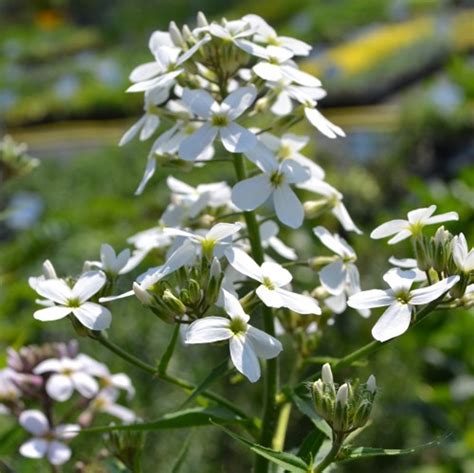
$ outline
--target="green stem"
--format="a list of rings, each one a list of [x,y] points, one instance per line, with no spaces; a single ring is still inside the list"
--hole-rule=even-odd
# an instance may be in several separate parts
[[[332,446],[330,450],[324,459],[313,469],[313,473],[321,473],[334,461],[342,446],[343,442],[343,434],[336,433],[338,434],[334,434]]]
[[[260,440],[260,444],[267,447],[271,447],[276,423],[278,407],[276,401],[276,396],[278,389],[278,364],[277,357],[266,361],[266,372],[264,390],[264,404],[262,418],[262,428]],[[256,262],[260,265],[264,262],[264,251],[261,243],[259,227],[255,212],[244,212],[244,217],[250,242],[252,255]],[[273,314],[271,308],[264,306],[262,308],[264,331],[272,336],[275,336],[275,330]],[[239,181],[246,179],[247,173],[243,157],[239,154],[234,154],[234,167]],[[270,461],[256,454],[254,466],[254,473],[267,473]]]
[[[186,390],[191,391],[195,389],[196,385],[166,373],[161,373],[153,366],[141,360],[127,352],[117,345],[106,338],[103,333],[97,333],[93,338],[118,356],[144,371],[145,371],[157,378],[172,384]],[[227,400],[219,395],[210,391],[204,391],[200,394],[206,398],[211,400],[228,409],[244,419],[248,419],[248,417],[243,411]]]

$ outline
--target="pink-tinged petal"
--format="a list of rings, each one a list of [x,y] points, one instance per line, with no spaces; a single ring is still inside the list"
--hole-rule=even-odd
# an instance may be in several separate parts
[[[258,357],[265,359],[270,359],[275,357],[279,355],[283,348],[279,340],[263,331],[249,325],[246,337],[250,339]]]
[[[75,388],[83,397],[87,398],[91,398],[99,391],[99,386],[96,380],[89,375],[85,373],[81,372],[77,372],[72,374],[71,378]]]
[[[406,220],[398,219],[399,220],[394,220],[384,223],[373,230],[369,236],[373,239],[380,239],[385,238],[389,236],[394,235],[407,228],[410,223]]]
[[[367,309],[387,306],[391,304],[396,300],[394,295],[393,295],[392,291],[381,290],[377,289],[373,289],[371,290],[363,291],[353,295],[348,298],[347,304],[351,307],[357,309]]]
[[[245,376],[247,377],[250,382],[254,383],[260,378],[261,372],[259,362],[252,343],[246,336],[242,335],[232,337],[230,341],[230,352],[232,361],[236,369]]]
[[[59,304],[65,305],[72,294],[71,288],[67,285],[65,281],[61,279],[47,279],[38,282],[35,289],[38,294],[45,298],[53,301]]]
[[[232,267],[239,272],[253,279],[262,282],[262,272],[260,266],[248,255],[242,250],[237,248],[231,248],[225,251],[225,255],[229,262]]]
[[[263,277],[269,279],[274,285],[278,287],[282,287],[290,283],[293,277],[291,273],[286,269],[279,264],[272,262],[264,262],[261,267],[261,272]]]
[[[230,108],[228,115],[231,120],[235,120],[237,118],[242,115],[242,113],[250,107],[254,101],[257,95],[257,90],[253,85],[248,87],[242,87],[237,89],[227,96],[223,103],[229,106]]]
[[[99,291],[103,287],[107,280],[107,279],[104,273],[100,271],[90,271],[81,275],[81,276],[75,284],[72,290],[74,297],[78,298],[80,302],[85,302]]]
[[[372,329],[372,336],[378,341],[383,342],[396,337],[406,332],[410,325],[412,308],[407,304],[398,302],[394,302],[382,315]]]
[[[282,306],[287,308],[297,313],[302,314],[310,314],[321,315],[321,309],[316,300],[311,297],[295,293],[281,288],[278,288],[273,291],[277,292],[282,302]]]
[[[44,457],[48,449],[49,443],[46,439],[34,438],[27,441],[21,445],[19,451],[21,455],[27,458],[39,459]]]
[[[322,284],[330,294],[335,295],[341,294],[343,292],[346,280],[347,273],[345,264],[340,260],[333,262],[326,266],[320,271],[319,276]]]
[[[194,322],[189,326],[185,336],[185,344],[194,344],[211,343],[229,339],[233,336],[233,332],[229,328],[230,321],[226,318],[213,316],[209,316]]]
[[[247,323],[250,318],[244,311],[238,299],[233,295],[229,292],[223,289],[222,294],[223,292],[224,305],[226,313],[233,319],[237,318],[241,319]]]
[[[41,436],[48,432],[49,428],[49,423],[45,415],[41,411],[35,410],[25,410],[20,414],[19,418],[19,422],[22,427],[26,430],[32,434],[36,436]]]
[[[61,465],[67,462],[70,458],[72,453],[70,448],[66,445],[60,442],[54,440],[50,442],[48,450],[47,457],[49,461],[52,465]]]
[[[86,327],[92,330],[100,331],[109,328],[111,323],[112,317],[110,311],[103,306],[95,303],[85,302],[79,307],[73,309],[73,313],[78,320]]]
[[[257,145],[257,137],[253,133],[234,122],[232,122],[228,125],[220,128],[219,131],[222,143],[226,150],[232,153],[243,153],[248,151]]]
[[[450,221],[457,221],[459,220],[459,216],[457,212],[449,212],[441,214],[428,218],[425,222],[426,225],[435,224]]]
[[[272,192],[272,188],[268,175],[262,174],[244,180],[237,183],[232,190],[232,201],[240,210],[254,210],[265,202],[270,196]]]
[[[62,374],[53,374],[48,380],[46,384],[46,390],[49,396],[56,401],[63,402],[69,399],[73,395],[74,387],[71,378]]]
[[[193,161],[197,159],[205,149],[211,145],[216,137],[218,132],[218,128],[212,126],[208,123],[203,124],[197,131],[185,138],[180,144],[178,153],[180,158],[189,161]]]
[[[437,299],[447,292],[460,280],[460,276],[456,275],[457,276],[451,276],[436,283],[432,285],[422,288],[413,290],[410,294],[410,298],[409,303],[413,305],[423,305],[433,301]]]
[[[72,312],[72,308],[61,306],[53,306],[55,305],[38,310],[34,312],[33,316],[36,320],[45,321],[53,321],[61,319],[68,315]]]
[[[305,107],[305,113],[306,117],[311,124],[315,127],[323,134],[329,138],[334,139],[338,136],[344,137],[345,135],[344,131],[339,127],[335,125],[331,122],[325,117],[315,108],[311,108]]]
[[[277,217],[282,223],[294,229],[298,228],[303,224],[304,218],[304,209],[302,204],[292,189],[286,184],[282,184],[273,191],[273,201]]]
[[[187,107],[196,115],[205,119],[209,119],[210,115],[211,107],[216,103],[213,97],[207,92],[203,90],[191,90],[186,88],[183,92],[182,100]]]

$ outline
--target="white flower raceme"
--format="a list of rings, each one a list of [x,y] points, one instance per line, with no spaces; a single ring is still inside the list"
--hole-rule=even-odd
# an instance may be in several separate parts
[[[235,122],[253,103],[256,97],[257,89],[253,86],[239,88],[226,97],[226,99],[219,105],[210,94],[203,90],[193,90],[185,89],[183,93],[183,101],[194,114],[206,121],[198,130],[181,142],[179,149],[179,155],[182,159],[192,161],[196,159],[205,148],[212,144],[218,134],[225,149],[233,154],[247,151],[257,144],[257,139],[255,135]]]
[[[265,173],[244,180],[237,183],[232,190],[232,201],[239,208],[246,211],[253,210],[261,205],[272,196],[273,205],[278,218],[282,223],[296,229],[302,225],[304,218],[304,210],[303,206],[289,184],[298,184],[310,179],[310,174],[307,168],[290,159],[284,161],[280,164],[272,158],[264,159],[262,155],[255,164]]]
[[[50,279],[38,282],[35,289],[37,293],[56,304],[34,312],[34,316],[37,320],[46,321],[52,321],[61,319],[71,314],[83,325],[92,330],[104,330],[109,327],[112,319],[110,311],[101,305],[88,301],[106,284],[106,277],[104,273],[100,271],[90,271],[81,275],[73,287],[71,289],[63,279]]]
[[[114,277],[125,274],[133,269],[133,264],[129,264],[131,253],[129,249],[126,249],[122,251],[117,255],[114,249],[111,245],[105,243],[101,245],[100,259],[102,260],[100,262],[96,261],[88,262],[89,266],[98,268],[111,277]]]
[[[412,236],[418,236],[422,231],[425,226],[459,219],[457,212],[449,212],[435,216],[432,216],[436,209],[436,205],[431,205],[430,207],[413,210],[407,213],[407,220],[398,219],[387,222],[379,226],[373,230],[370,236],[374,239],[380,239],[395,235],[387,242],[390,244],[395,244]]]
[[[21,413],[19,419],[20,425],[26,430],[33,435],[33,438],[22,444],[20,448],[20,454],[25,457],[35,459],[46,458],[51,465],[61,465],[67,462],[71,456],[71,450],[63,441],[75,437],[79,432],[81,426],[73,424],[64,424],[51,428],[45,415],[41,412],[37,410],[26,410]]]
[[[474,271],[474,247],[469,250],[465,236],[461,232],[461,234],[454,236],[451,242],[452,253],[454,262],[459,270],[466,274],[468,274]]]
[[[260,377],[261,373],[258,358],[269,359],[276,357],[282,350],[282,345],[278,340],[264,332],[248,324],[250,317],[244,311],[237,298],[224,290],[224,305],[226,313],[230,318],[210,316],[194,321],[189,327],[186,333],[185,344],[194,344],[210,343],[228,340],[232,362],[238,371],[248,378],[250,382],[256,382]]]
[[[312,298],[308,296],[298,294],[283,288],[291,283],[292,277],[291,273],[277,263],[269,262],[265,262],[260,266],[249,256],[242,250],[235,248],[227,250],[225,254],[230,264],[238,271],[242,274],[261,283],[256,290],[257,296],[261,299],[263,303],[269,307],[278,308],[285,307],[298,313],[303,314],[320,314],[321,310],[317,302]]]
[[[359,280],[359,275],[358,270],[354,263],[357,258],[354,250],[343,238],[336,234],[332,234],[323,227],[319,226],[313,229],[313,232],[326,247],[334,252],[338,257],[335,261],[329,264],[322,269],[319,274],[322,284],[330,294],[337,295],[343,292],[346,283],[353,287],[357,288]]]
[[[297,185],[297,187],[319,194],[325,197],[326,204],[330,206],[331,212],[338,220],[346,231],[353,231],[359,234],[363,233],[355,224],[349,214],[343,202],[343,195],[335,188],[326,182],[318,179],[311,178],[311,179]]]
[[[409,328],[413,311],[415,306],[428,304],[444,295],[460,280],[459,276],[451,276],[432,285],[412,290],[411,287],[416,277],[414,272],[394,268],[388,271],[384,276],[385,281],[391,289],[382,290],[376,289],[363,291],[350,297],[347,305],[357,309],[364,309],[388,306],[388,308],[383,314],[372,329],[372,335],[377,340],[383,342],[402,334]]]
[[[56,359],[52,358],[43,361],[34,368],[34,373],[38,375],[42,375],[51,373],[46,383],[46,391],[51,398],[61,402],[68,400],[76,389],[84,398],[91,398],[98,392],[99,388],[97,381],[90,374],[88,368],[89,363],[85,357],[81,359],[77,358],[74,359],[67,357]]]

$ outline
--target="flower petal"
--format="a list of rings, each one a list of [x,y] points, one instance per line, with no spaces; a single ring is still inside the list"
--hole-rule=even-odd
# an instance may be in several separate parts
[[[281,71],[284,77],[303,86],[310,87],[317,87],[321,86],[321,81],[312,75],[298,69],[298,68],[287,65],[281,66]]]
[[[286,269],[279,264],[272,262],[264,262],[261,267],[261,273],[264,278],[268,278],[273,284],[279,287],[282,287],[290,283],[293,277],[291,273]]]
[[[60,306],[53,306],[55,305],[38,310],[34,312],[33,316],[36,320],[45,321],[53,321],[61,319],[68,315],[72,312],[72,308],[68,307]]]
[[[248,255],[242,250],[237,248],[231,248],[225,251],[225,255],[229,262],[231,266],[239,272],[253,279],[262,282],[262,272],[260,266]]]
[[[189,109],[196,115],[203,118],[208,119],[210,118],[211,107],[216,103],[213,97],[207,92],[203,90],[192,90],[185,88],[183,92],[182,100]]]
[[[240,116],[246,110],[251,106],[255,99],[257,94],[257,89],[253,86],[249,86],[247,87],[242,87],[237,89],[227,96],[223,103],[229,106],[230,108],[228,115],[231,120],[234,120]]]
[[[91,398],[99,391],[99,386],[96,380],[89,375],[85,373],[81,372],[77,372],[72,374],[71,378],[74,385],[76,389],[83,397],[87,398]]]
[[[32,434],[36,436],[41,436],[48,432],[49,428],[49,423],[45,415],[41,411],[32,409],[30,410],[26,410],[21,413],[19,417],[19,422],[22,427],[26,430]]]
[[[191,323],[186,332],[185,339],[185,344],[192,344],[211,343],[229,339],[233,336],[233,332],[229,328],[230,321],[223,317],[210,316],[195,321]]]
[[[34,438],[27,441],[21,445],[19,451],[21,455],[28,458],[38,459],[44,457],[48,449],[49,443],[47,440],[39,438]]]
[[[343,292],[347,274],[345,264],[340,260],[333,262],[326,266],[321,270],[319,274],[320,278],[322,284],[330,294],[335,295],[341,294]]]
[[[107,280],[107,279],[104,273],[100,271],[90,271],[81,275],[81,276],[72,288],[73,296],[78,298],[81,303],[86,301],[99,291],[103,287]]]
[[[426,220],[425,224],[427,225],[440,223],[450,221],[455,221],[459,220],[459,216],[457,212],[451,211],[453,212],[449,212],[430,217]]]
[[[248,151],[257,145],[257,137],[253,133],[234,122],[230,122],[229,125],[220,128],[220,135],[222,143],[226,150],[232,153],[242,153]]]
[[[338,136],[344,137],[345,135],[344,131],[339,127],[330,122],[327,118],[322,115],[316,108],[311,108],[305,107],[305,113],[306,117],[311,124],[315,127],[323,134],[329,138],[334,139]]]
[[[216,137],[218,132],[218,128],[212,126],[208,123],[206,123],[192,134],[186,137],[180,144],[178,153],[180,158],[189,161],[193,161],[198,158],[203,151],[209,146],[210,146]]]
[[[265,359],[270,359],[275,357],[279,355],[283,348],[279,340],[263,331],[249,325],[247,333],[247,338],[250,339],[258,357]]]
[[[277,292],[282,302],[282,306],[287,308],[297,313],[302,314],[313,314],[317,315],[321,314],[321,309],[318,304],[316,300],[311,297],[304,295],[292,292],[282,288],[278,288],[273,292]]]
[[[372,329],[372,336],[378,341],[383,342],[396,337],[406,332],[410,325],[412,309],[410,305],[398,302],[394,302],[382,315]]]
[[[253,210],[260,206],[268,199],[272,192],[272,187],[267,175],[262,174],[244,180],[237,183],[232,190],[232,201],[240,210]]]
[[[61,465],[67,462],[70,458],[72,453],[70,448],[66,445],[60,442],[54,440],[49,443],[49,446],[47,455],[49,462],[53,465]]]
[[[273,193],[273,201],[277,217],[282,223],[294,229],[298,228],[303,224],[304,216],[304,210],[303,206],[294,192],[286,183],[276,188]]]
[[[224,289],[222,291],[223,295],[225,311],[232,319],[237,318],[241,319],[247,323],[250,318],[244,311],[238,299],[233,295],[229,292]]]
[[[74,387],[72,381],[70,377],[62,374],[53,374],[48,380],[46,384],[46,390],[48,394],[52,399],[62,402],[68,400],[73,395]]]
[[[389,236],[394,235],[407,228],[409,224],[408,220],[396,219],[382,224],[374,229],[369,236],[373,239],[380,239],[385,238]]]
[[[238,223],[234,224],[228,223],[218,223],[209,230],[206,235],[206,239],[218,241],[222,240],[226,238],[235,234],[241,230],[242,225]]]
[[[109,310],[103,306],[92,302],[85,302],[79,307],[73,309],[73,313],[78,320],[86,327],[90,329],[99,331],[104,330],[110,327],[112,317]]]
[[[62,305],[67,304],[69,298],[71,298],[72,294],[71,288],[67,285],[65,281],[61,279],[47,279],[38,281],[35,289],[38,294],[45,298],[53,301]]]
[[[231,337],[230,344],[230,352],[232,361],[237,370],[245,376],[247,377],[250,382],[254,383],[260,378],[261,372],[259,362],[252,343],[248,338],[242,335]]]
[[[460,276],[456,275],[457,276],[451,276],[436,283],[432,285],[411,291],[410,295],[410,299],[409,303],[415,305],[421,305],[426,304],[433,301],[437,299],[447,292],[460,280]]]
[[[360,292],[349,297],[347,304],[351,307],[357,309],[367,309],[387,306],[391,304],[395,301],[395,298],[391,291],[385,290],[375,289]]]

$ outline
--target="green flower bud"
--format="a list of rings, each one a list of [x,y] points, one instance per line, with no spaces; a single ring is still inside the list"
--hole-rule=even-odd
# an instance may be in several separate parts
[[[184,43],[184,42],[183,38],[179,29],[174,21],[170,21],[169,27],[168,31],[172,41],[176,47],[183,47]]]
[[[189,294],[192,306],[198,304],[201,300],[202,296],[202,292],[201,288],[199,284],[196,280],[192,279],[189,281],[188,288]]]
[[[372,403],[368,400],[363,400],[358,406],[353,418],[353,427],[359,428],[365,425],[369,419],[372,408]]]
[[[315,218],[321,215],[325,212],[330,210],[331,206],[326,199],[319,199],[321,200],[310,201],[304,202],[304,209],[305,217],[309,219]]]
[[[187,311],[186,307],[181,300],[176,297],[168,288],[163,292],[162,300],[168,309],[172,314],[178,315],[184,315]]]

